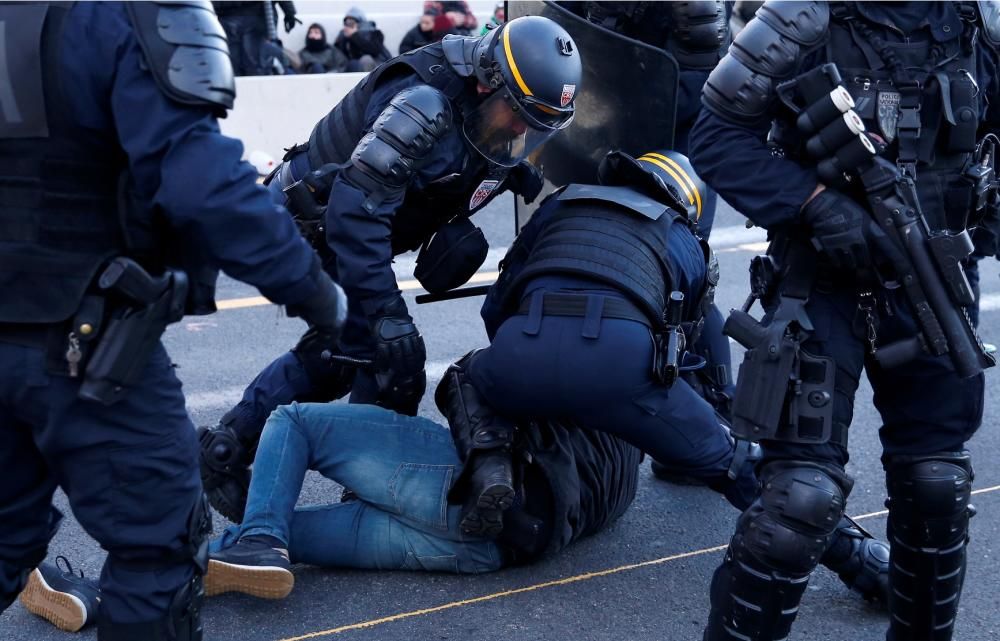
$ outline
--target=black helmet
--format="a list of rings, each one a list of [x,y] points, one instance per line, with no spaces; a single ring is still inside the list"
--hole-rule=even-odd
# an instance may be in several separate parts
[[[579,90],[582,74],[582,63],[575,43],[563,28],[548,18],[537,16],[525,16],[506,23],[482,36],[473,53],[473,61],[478,82],[493,92],[464,120],[463,131],[470,144],[491,161],[507,166],[515,165],[550,137],[570,124],[574,114],[574,99]]]
[[[598,169],[599,182],[604,185],[630,186],[639,188],[652,197],[656,197],[681,212],[686,214],[689,220],[695,221],[701,217],[707,185],[697,176],[687,156],[672,150],[650,151],[637,158],[620,151],[609,152]]]

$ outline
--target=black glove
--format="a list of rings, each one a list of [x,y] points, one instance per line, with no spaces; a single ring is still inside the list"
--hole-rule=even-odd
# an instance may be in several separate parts
[[[835,268],[855,271],[869,267],[872,263],[872,249],[884,235],[872,218],[870,214],[852,199],[835,189],[827,188],[820,192],[807,203],[802,211],[804,221],[811,226],[814,246],[826,255]]]
[[[287,306],[287,311],[290,316],[297,316],[303,318],[309,325],[313,329],[327,337],[331,345],[335,345],[347,318],[348,306],[346,295],[340,286],[335,283],[323,272],[319,272],[317,280],[318,290],[313,296],[298,303]]]
[[[296,24],[302,24],[302,21],[296,17],[296,14],[292,13],[285,13],[284,18],[284,26],[286,33],[290,33],[294,29]]]
[[[401,413],[415,416],[426,387],[425,361],[426,353],[424,342],[411,317],[402,298],[398,298],[377,311],[371,318],[372,333],[376,343],[374,366],[379,399],[377,404]]]
[[[521,161],[519,164],[512,168],[508,176],[508,184],[509,188],[512,192],[521,196],[525,202],[529,204],[535,200],[541,191],[543,186],[544,180],[539,170],[533,165],[527,161]]]

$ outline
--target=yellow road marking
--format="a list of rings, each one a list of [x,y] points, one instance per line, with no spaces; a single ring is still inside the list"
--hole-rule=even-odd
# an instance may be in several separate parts
[[[219,300],[215,302],[219,310],[229,310],[268,305],[272,304],[269,300],[261,296],[253,296],[250,297]],[[467,283],[479,283],[494,282],[500,274],[496,271],[475,273]],[[397,282],[400,290],[405,291],[422,289],[422,285],[417,280],[406,280]]]
[[[279,641],[301,641],[369,628],[389,623],[507,597],[548,588],[566,585],[642,568],[726,550],[727,545],[719,545],[688,552],[680,553],[660,558],[577,575],[498,592],[477,597],[455,601],[432,607],[400,613],[388,616],[297,636],[280,639]],[[883,510],[853,517],[857,521],[886,515],[889,511]],[[990,493],[1000,490],[1000,484],[972,491],[973,495]]]

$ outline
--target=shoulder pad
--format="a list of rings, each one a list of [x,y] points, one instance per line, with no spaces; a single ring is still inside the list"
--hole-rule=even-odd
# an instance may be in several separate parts
[[[367,195],[362,206],[371,214],[388,197],[405,189],[414,173],[421,168],[437,143],[452,127],[452,111],[450,102],[442,92],[427,85],[420,85],[403,90],[395,95],[376,120],[371,131],[360,140],[353,152],[343,175]]]
[[[657,220],[670,210],[666,205],[650,198],[633,189],[627,187],[577,184],[569,184],[558,197],[559,201],[593,200],[607,202],[629,210],[651,220]]]
[[[823,39],[828,29],[830,16],[829,11],[829,6],[826,2],[810,1],[780,1],[768,0],[757,13],[757,18],[769,24],[774,30],[807,48],[818,45]]]
[[[235,82],[225,34],[209,1],[185,0],[178,2],[125,2],[134,29],[148,65],[158,86],[169,98],[184,104],[209,106],[224,114],[224,110],[232,108],[235,95]]]
[[[725,52],[725,48],[729,43],[729,31],[728,22],[722,0],[700,0],[698,1],[669,3],[671,14],[671,31],[672,37],[668,39],[668,47],[682,68],[711,70]]]
[[[775,96],[776,85],[796,73],[801,60],[813,49],[823,42],[829,27],[829,6],[824,2],[774,2],[768,1],[758,10],[756,19],[749,22],[736,38],[729,52],[711,73],[704,89],[703,102],[708,109],[719,116],[741,123],[753,123],[764,116]]]
[[[996,0],[979,0],[977,4],[979,9],[979,18],[984,35],[991,46],[996,49],[1000,48],[1000,3]]]

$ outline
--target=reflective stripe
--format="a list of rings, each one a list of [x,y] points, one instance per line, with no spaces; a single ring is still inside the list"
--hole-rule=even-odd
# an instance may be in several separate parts
[[[694,194],[696,202],[697,217],[701,217],[702,207],[700,193],[693,180],[677,162],[670,158],[658,153],[651,152],[644,155],[647,157],[652,157],[663,161],[675,169],[683,178],[682,182],[685,182]]]
[[[525,83],[514,60],[509,41],[510,26],[509,23],[503,32],[503,39],[506,58],[509,66],[516,82],[523,93],[527,96],[533,96],[532,92]]]
[[[673,178],[684,192],[688,199],[689,203],[696,205],[696,218],[700,218],[701,212],[701,201],[696,189],[692,191],[685,180],[669,166],[656,158],[650,157],[651,153],[637,159],[655,165],[660,168]]]

